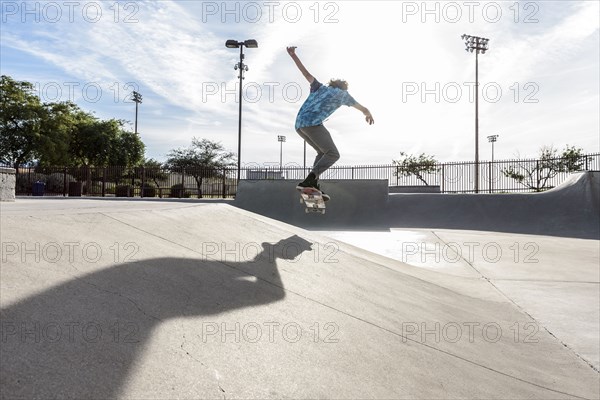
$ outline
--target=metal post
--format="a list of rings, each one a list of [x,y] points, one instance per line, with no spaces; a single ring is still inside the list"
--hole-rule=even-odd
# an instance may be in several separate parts
[[[491,193],[493,189],[494,173],[493,167],[494,161],[494,145],[497,140],[499,136],[500,135],[491,135],[486,137],[491,144],[491,162],[489,172],[490,170],[490,193]]]
[[[137,135],[138,131],[138,102],[136,102],[135,120],[135,132]]]
[[[101,193],[102,191],[101,197],[105,197],[106,191],[106,167],[103,167],[102,174],[102,186]]]
[[[226,197],[226,169],[227,168],[223,167],[222,176],[222,198],[225,199]]]
[[[145,171],[144,166],[141,166],[141,197],[144,198],[145,182]]]
[[[133,91],[132,98],[136,105],[135,118],[135,126],[134,131],[135,129],[135,134],[138,134],[138,104],[141,103],[142,103],[142,95],[139,93],[135,91]]]
[[[63,197],[66,197],[67,195],[67,168],[64,168],[63,173]]]
[[[243,98],[242,94],[243,86],[242,88],[243,82],[243,45],[240,45],[240,61],[239,66],[240,70],[239,79],[240,86],[239,91],[239,110],[238,133],[238,166],[237,177],[238,181],[240,180],[241,168],[241,149],[242,115],[242,98]]]
[[[479,148],[478,144],[479,140],[479,128],[478,111],[479,93],[478,70],[478,56],[480,52],[483,54],[489,49],[488,46],[489,39],[464,34],[460,37],[465,41],[466,48],[465,50],[469,52],[475,52],[476,56],[476,82],[475,89],[476,87],[475,110],[475,186],[475,193],[479,193]]]
[[[478,51],[476,51],[476,84],[475,89],[476,87],[475,110],[475,193],[479,193],[479,148],[478,144],[479,132],[478,107],[479,90],[478,85],[479,87],[478,80]]]
[[[306,172],[306,141],[304,141],[304,151],[303,155],[304,159],[304,163],[303,170],[305,174]]]
[[[441,164],[441,193],[444,193],[445,189],[445,164]]]

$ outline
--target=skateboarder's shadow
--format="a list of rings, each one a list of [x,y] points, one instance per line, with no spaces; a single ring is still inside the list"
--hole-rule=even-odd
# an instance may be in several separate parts
[[[148,348],[148,342],[156,328],[174,318],[211,316],[213,322],[219,313],[247,307],[264,305],[283,299],[285,294],[277,265],[277,260],[291,260],[312,249],[311,244],[297,235],[273,244],[233,246],[223,249],[210,248],[212,255],[220,260],[176,258],[157,258],[117,265],[104,270],[83,275],[16,303],[2,310],[2,349],[0,357],[0,395],[4,398],[113,398],[119,395],[132,370],[131,366]],[[184,358],[182,331],[173,330],[168,339],[171,352],[181,351]],[[188,337],[198,335],[203,318],[198,318],[194,331]]]

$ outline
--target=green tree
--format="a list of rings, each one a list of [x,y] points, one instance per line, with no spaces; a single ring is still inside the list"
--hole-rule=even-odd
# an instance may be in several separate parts
[[[36,153],[39,166],[64,166],[71,165],[70,143],[77,127],[79,115],[84,114],[75,103],[67,102],[62,102],[60,103],[49,103],[43,105],[44,111],[40,127],[40,135],[37,146]]]
[[[567,145],[560,154],[558,149],[551,146],[543,146],[540,150],[538,158],[535,162],[519,161],[516,166],[510,166],[502,170],[502,174],[507,177],[514,179],[527,188],[538,192],[548,189],[548,181],[560,173],[566,173],[582,171],[586,157],[583,153],[583,149]]]
[[[11,165],[18,170],[19,166],[32,161],[36,157],[41,135],[40,126],[45,115],[45,111],[39,99],[34,93],[34,86],[28,82],[16,81],[4,74],[0,78],[0,161],[5,164]]]
[[[167,154],[168,158],[164,165],[171,171],[185,173],[192,176],[196,181],[199,197],[202,197],[202,184],[204,178],[221,178],[223,169],[235,165],[235,155],[231,152],[226,151],[220,143],[211,141],[207,139],[201,139],[193,138],[191,146],[172,150]]]
[[[157,187],[161,186],[158,181],[167,179],[168,175],[164,170],[162,163],[154,159],[150,158],[151,159],[145,159],[143,164],[145,171],[145,175],[146,179],[152,180]]]
[[[408,177],[413,175],[427,186],[429,186],[428,182],[424,179],[424,174],[436,173],[439,170],[438,163],[434,156],[427,155],[423,153],[418,156],[410,155],[404,152],[400,152],[401,159],[393,160],[392,163],[396,166],[396,170],[394,172],[394,176],[404,176]]]
[[[138,135],[123,129],[124,122],[116,119],[100,120],[90,114],[82,113],[78,115],[77,125],[71,138],[70,149],[72,164],[76,166],[93,166],[100,167],[110,165],[130,167],[140,164],[143,160],[145,146]]]
[[[105,166],[111,164],[129,167],[137,165],[143,161],[144,145],[139,136],[123,129],[124,122],[120,120],[99,120],[90,113],[82,111],[78,106],[70,102],[52,103],[41,103],[30,82],[16,81],[2,74],[0,81],[0,162],[11,165],[17,169],[21,165],[36,161],[41,167],[54,165],[75,166]]]

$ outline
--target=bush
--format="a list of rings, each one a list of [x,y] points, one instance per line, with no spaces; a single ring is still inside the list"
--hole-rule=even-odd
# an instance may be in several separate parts
[[[170,197],[173,198],[188,198],[192,197],[190,192],[185,190],[185,186],[181,184],[176,184],[172,186],[171,185],[171,190]]]
[[[142,193],[143,197],[156,197],[157,189],[155,184],[150,182],[145,182],[141,189],[142,189]]]
[[[84,185],[84,192],[88,195],[101,195],[102,193],[102,182],[95,181],[94,180],[88,189],[87,184]]]
[[[133,197],[133,186],[129,185],[118,185],[117,187],[116,185],[115,193],[116,197]]]
[[[32,194],[32,186],[34,182],[40,181],[46,183],[46,175],[38,173],[31,173],[33,174],[25,173],[19,173],[16,178],[16,185],[15,189],[17,194]]]
[[[113,182],[106,182],[105,185],[105,193],[114,195],[116,191],[116,184]]]
[[[65,180],[66,182],[66,186],[68,191],[68,184],[71,182],[76,182],[76,180],[71,174],[66,174],[66,181],[65,178],[65,174],[57,172],[58,173],[53,173],[47,176],[45,183],[46,183],[46,192],[55,193],[63,193],[65,188]]]

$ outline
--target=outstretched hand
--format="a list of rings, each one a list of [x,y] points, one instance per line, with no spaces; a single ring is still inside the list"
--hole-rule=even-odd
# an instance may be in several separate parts
[[[291,47],[287,47],[287,51],[290,56],[296,55],[295,54],[295,49],[298,47],[294,46],[289,46]]]
[[[366,122],[370,125],[374,124],[374,120],[370,112],[366,112],[368,113],[365,113],[365,118]]]

